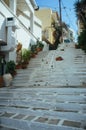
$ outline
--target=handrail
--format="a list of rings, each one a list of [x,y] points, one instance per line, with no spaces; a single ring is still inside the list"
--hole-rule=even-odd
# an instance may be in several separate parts
[[[3,0],[0,1],[1,3],[2,1],[2,3],[9,11],[18,21],[23,28],[25,30],[26,30],[27,33],[32,35],[36,40],[38,40],[37,36],[36,38],[35,35],[29,30],[28,29],[21,21],[12,11],[3,1]]]
[[[0,14],[5,18],[7,17],[0,11]]]

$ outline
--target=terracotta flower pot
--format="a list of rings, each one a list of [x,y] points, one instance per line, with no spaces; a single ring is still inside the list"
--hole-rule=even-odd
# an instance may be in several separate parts
[[[43,49],[39,47],[38,49],[37,47],[37,52],[43,51],[41,50]]]
[[[62,61],[64,59],[60,56],[58,57],[56,57],[56,61]]]
[[[0,87],[3,87],[4,85],[4,83],[3,76],[0,76]]]
[[[35,58],[36,56],[37,55],[33,54],[32,53],[31,58]]]
[[[20,65],[19,63],[17,66],[16,64],[16,69],[21,69],[22,67],[21,63]]]
[[[27,68],[27,64],[22,63],[24,64],[22,64],[22,69],[26,69]]]

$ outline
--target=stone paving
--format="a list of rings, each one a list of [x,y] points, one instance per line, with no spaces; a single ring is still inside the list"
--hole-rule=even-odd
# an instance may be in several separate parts
[[[72,44],[66,45],[62,44],[58,49],[54,51],[40,52],[35,59],[32,59],[26,70],[18,70],[18,74],[17,75],[14,79],[12,83],[12,86],[5,88],[0,88],[0,130],[85,130],[86,128],[86,57],[85,53],[81,50],[79,49],[75,49]],[[60,56],[64,59],[61,61],[57,61],[54,59],[58,56]]]

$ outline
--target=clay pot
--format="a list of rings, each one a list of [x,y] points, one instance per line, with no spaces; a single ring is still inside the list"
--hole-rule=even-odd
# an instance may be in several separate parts
[[[60,56],[58,57],[56,57],[56,61],[62,61],[64,59]]]
[[[3,75],[4,85],[5,86],[7,87],[11,85],[12,80],[12,76],[9,72],[8,74],[5,74]]]
[[[17,66],[16,64],[16,69],[21,69],[22,67],[21,63],[20,65],[19,63]]]
[[[3,87],[4,85],[4,83],[3,76],[0,76],[0,87]]]

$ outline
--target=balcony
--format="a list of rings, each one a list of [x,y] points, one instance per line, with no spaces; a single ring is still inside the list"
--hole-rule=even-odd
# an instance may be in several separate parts
[[[19,23],[17,19],[14,17],[8,17],[6,20],[6,27],[10,27],[10,26],[16,29],[17,29],[21,28],[19,27]]]

